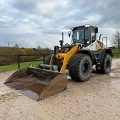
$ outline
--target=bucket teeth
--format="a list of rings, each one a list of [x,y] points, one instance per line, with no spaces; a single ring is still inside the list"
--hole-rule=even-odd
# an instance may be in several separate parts
[[[37,94],[37,99],[35,98],[37,100],[43,99],[50,96],[55,94],[61,92],[67,88],[67,77],[65,73],[62,73],[49,70],[44,70],[37,68],[24,68],[26,69],[21,69],[12,74],[5,82],[6,85],[10,87],[19,91],[23,91],[25,92],[27,90]]]

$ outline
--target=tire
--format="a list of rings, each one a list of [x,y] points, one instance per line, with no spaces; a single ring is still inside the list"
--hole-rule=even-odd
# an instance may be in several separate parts
[[[48,55],[44,62],[44,64],[45,64],[49,65],[50,63],[51,58],[53,54],[52,55]],[[61,65],[59,60],[55,60],[53,64],[56,65],[58,65],[58,71],[60,71],[62,65]]]
[[[48,55],[44,62],[44,64],[50,65],[48,64],[50,64],[51,56],[53,55]]]
[[[84,54],[77,54],[71,58],[69,63],[68,64],[69,73],[71,77],[74,81],[83,82],[87,81],[91,76],[92,72],[92,63],[91,59],[88,55]]]
[[[53,55],[48,55],[44,62],[44,64],[50,65],[48,64],[50,64],[51,56]],[[40,68],[40,64],[39,65],[38,63],[37,68]]]
[[[108,54],[105,53],[105,54],[101,67],[101,72],[105,74],[109,73],[111,71],[112,57]]]

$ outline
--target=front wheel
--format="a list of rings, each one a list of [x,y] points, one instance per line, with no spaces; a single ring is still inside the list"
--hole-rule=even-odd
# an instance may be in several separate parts
[[[48,55],[45,60],[44,63],[45,64],[49,65],[50,63],[50,62],[52,55]],[[38,63],[37,68],[40,68],[40,64],[39,65]]]
[[[49,65],[50,63],[50,62],[52,55],[48,55],[44,62],[44,64],[45,64]]]
[[[69,73],[71,77],[74,81],[83,82],[87,81],[91,76],[92,72],[92,63],[91,59],[88,55],[84,54],[77,54],[71,58],[69,63],[68,64]]]

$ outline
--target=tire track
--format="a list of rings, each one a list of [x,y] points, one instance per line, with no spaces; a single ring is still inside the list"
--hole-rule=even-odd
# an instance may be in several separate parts
[[[0,104],[3,102],[5,102],[11,99],[13,99],[17,97],[18,99],[18,96],[23,96],[17,93],[11,92],[8,93],[2,94],[0,96]]]

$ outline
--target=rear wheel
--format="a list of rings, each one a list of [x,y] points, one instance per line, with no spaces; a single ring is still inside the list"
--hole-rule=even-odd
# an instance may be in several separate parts
[[[74,81],[82,82],[86,81],[91,77],[92,71],[92,63],[91,59],[88,55],[84,54],[77,54],[71,58],[69,63],[68,64],[69,73],[71,77]]]
[[[110,55],[105,53],[105,54],[101,67],[101,72],[105,74],[109,73],[111,70],[112,57]]]

